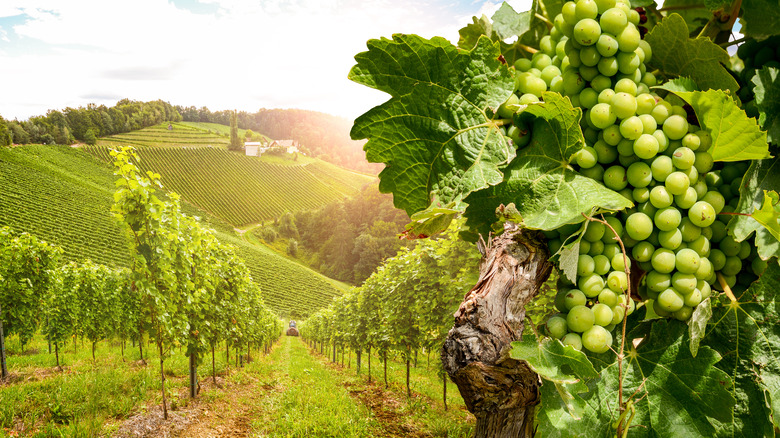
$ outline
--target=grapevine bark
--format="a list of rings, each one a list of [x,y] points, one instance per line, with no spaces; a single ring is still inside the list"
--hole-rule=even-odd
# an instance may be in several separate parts
[[[510,358],[511,342],[520,339],[524,327],[525,305],[533,299],[551,272],[552,265],[547,261],[549,254],[541,234],[535,231],[521,230],[512,224],[508,224],[505,233],[493,239],[481,262],[479,281],[466,296],[455,316],[455,323],[444,344],[441,355],[445,370],[458,387],[467,407],[477,418],[475,437],[529,437],[533,435],[534,406],[539,402],[539,377],[522,362]]]

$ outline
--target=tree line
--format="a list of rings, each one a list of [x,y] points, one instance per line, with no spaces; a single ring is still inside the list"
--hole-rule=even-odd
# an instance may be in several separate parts
[[[62,250],[25,233],[17,233],[6,227],[0,231],[0,342],[4,342],[3,332],[17,335],[24,346],[39,329],[53,344],[59,367],[59,352],[71,338],[76,349],[76,338],[88,339],[92,343],[93,359],[96,342],[113,337],[121,342],[123,354],[125,341],[137,342],[143,360],[144,338],[154,343],[159,353],[163,409],[166,416],[164,359],[174,346],[183,346],[190,359],[190,394],[194,397],[197,392],[197,365],[211,352],[212,376],[215,380],[215,348],[224,343],[229,360],[231,347],[238,355],[249,354],[253,346],[267,349],[281,333],[283,323],[263,303],[259,289],[253,282],[247,268],[231,248],[219,242],[212,230],[202,227],[197,219],[182,214],[177,196],[172,192],[166,202],[155,196],[154,186],[160,187],[160,174],[141,174],[131,160],[138,160],[131,148],[114,151],[118,187],[111,213],[124,224],[133,257],[131,270],[117,270],[87,261],[60,265]],[[3,378],[7,375],[3,353]]]
[[[174,106],[161,100],[145,102],[123,99],[110,108],[103,105],[89,104],[85,107],[72,108],[68,107],[63,110],[49,110],[46,115],[32,117],[25,121],[7,121],[0,116],[0,146],[15,144],[71,144],[77,141],[95,145],[98,137],[113,135],[140,129],[168,121],[175,122],[183,119]]]
[[[372,380],[371,351],[377,352],[384,362],[384,379],[387,386],[386,370],[388,355],[397,354],[406,364],[407,376],[406,380],[407,394],[411,395],[409,380],[411,366],[419,352],[438,352],[452,324],[452,316],[466,293],[476,281],[480,256],[474,245],[458,239],[458,228],[454,226],[439,238],[418,240],[413,248],[402,248],[396,256],[386,260],[363,284],[335,300],[332,305],[319,311],[300,324],[300,335],[314,348],[337,359],[337,354],[349,349],[356,352],[358,372],[360,372],[362,351],[368,353],[368,380]],[[442,370],[444,397],[446,408],[446,381]]]

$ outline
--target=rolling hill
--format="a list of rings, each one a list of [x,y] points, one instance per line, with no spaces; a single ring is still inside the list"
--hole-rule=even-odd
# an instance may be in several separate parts
[[[180,194],[184,200],[236,227],[274,219],[285,213],[318,208],[334,201],[354,195],[361,187],[374,181],[373,177],[350,171],[316,159],[301,159],[299,164],[291,160],[283,164],[247,156],[215,147],[184,148],[180,147],[139,147],[137,151],[140,158],[139,166],[143,171],[152,170],[163,175],[163,185]],[[84,148],[87,152],[108,163],[111,159],[108,146],[92,146]]]
[[[120,226],[110,215],[115,178],[109,166],[80,149],[63,146],[31,145],[0,149],[0,226],[10,226],[16,230],[29,232],[64,249],[66,259],[79,261],[88,258],[102,264],[129,267],[131,260]],[[280,315],[301,318],[329,303],[333,297],[341,294],[346,286],[294,262],[277,255],[267,248],[247,242],[234,233],[231,226],[183,202],[184,213],[199,217],[216,231],[219,239],[236,247],[238,253],[244,260],[262,291],[266,303]]]

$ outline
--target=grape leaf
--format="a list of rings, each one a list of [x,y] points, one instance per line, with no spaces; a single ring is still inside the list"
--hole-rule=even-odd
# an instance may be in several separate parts
[[[542,402],[550,402],[556,408],[561,408],[574,417],[580,417],[584,404],[577,392],[587,392],[587,386],[582,382],[598,377],[598,374],[585,354],[569,346],[564,346],[558,339],[543,338],[539,342],[535,336],[524,336],[521,341],[513,342],[510,354],[512,358],[526,362],[530,368],[546,381],[541,386],[548,386],[547,390],[554,388],[554,392],[546,400],[543,394]]]
[[[689,336],[690,340],[689,347],[693,358],[697,355],[701,340],[705,335],[707,324],[712,316],[711,300],[708,298],[700,303],[693,311],[691,317],[687,323],[689,327]]]
[[[532,24],[532,20],[536,18],[532,10],[524,12],[517,13],[508,3],[504,2],[494,14],[492,18],[493,28],[501,41],[514,36],[522,35],[530,30]]]
[[[655,4],[655,0],[630,0],[631,8],[644,7],[650,6]]]
[[[777,23],[780,23],[780,6],[777,0],[742,0],[742,15],[739,19],[742,27],[740,31],[743,34],[761,40],[773,35],[780,34],[780,28]]]
[[[715,11],[721,8],[723,8],[730,5],[732,3],[728,0],[704,0],[704,4],[707,9],[711,11]]]
[[[685,324],[675,321],[655,320],[650,327],[650,332],[636,348],[629,344],[624,365],[624,400],[636,393],[634,403],[636,414],[632,421],[629,437],[663,437],[714,436],[716,429],[713,424],[730,422],[735,401],[730,392],[731,382],[727,374],[714,366],[721,358],[715,350],[706,346],[700,347],[697,357],[692,357],[688,348],[689,341]],[[559,409],[553,422],[543,402],[537,415],[539,422],[539,436],[610,437],[616,433],[611,424],[617,419],[618,379],[618,367],[613,353],[591,356],[591,360],[601,377],[587,382],[589,392],[578,395],[584,400],[583,415],[579,420]],[[646,330],[648,322],[629,333],[628,339],[633,339]]]
[[[751,217],[765,227],[772,236],[780,242],[780,210],[780,197],[776,191],[768,191],[764,190],[764,200],[761,208],[754,211]]]
[[[677,92],[686,92],[701,91],[695,81],[689,78],[685,77],[680,77],[668,81],[661,85],[652,87],[666,90],[674,93]]]
[[[694,34],[698,34],[697,30],[701,30],[712,17],[712,12],[703,5],[701,0],[665,0],[663,3],[663,7],[668,8],[672,8],[676,14],[680,15],[685,21],[688,27]]]
[[[552,230],[569,223],[577,223],[583,220],[582,213],[588,213],[595,207],[610,210],[620,210],[633,206],[631,202],[616,192],[604,187],[601,183],[577,173],[569,164],[573,157],[585,144],[580,125],[581,109],[572,107],[569,99],[553,92],[545,92],[543,96],[544,102],[529,105],[518,117],[531,127],[532,136],[530,144],[521,150],[506,170],[504,182],[473,193],[464,200],[468,205],[465,214],[470,228],[486,232],[495,220],[494,210],[501,204],[514,203],[523,218],[523,226],[528,228]]]
[[[740,86],[723,65],[729,63],[729,57],[728,52],[707,38],[689,38],[689,31],[685,20],[678,14],[674,13],[668,16],[657,25],[645,36],[645,40],[651,45],[653,55],[649,65],[661,70],[668,75],[692,78],[702,89],[719,89],[730,90],[735,94]]]
[[[514,92],[514,81],[507,67],[499,61],[498,47],[487,38],[481,38],[472,51],[462,51],[443,38],[425,39],[415,35],[394,35],[393,39],[369,40],[368,51],[356,55],[357,64],[350,70],[349,78],[356,82],[388,93],[392,96],[390,100],[360,116],[355,122],[351,132],[352,139],[369,139],[364,148],[369,162],[385,163],[386,167],[380,174],[380,191],[393,194],[395,206],[404,210],[410,215],[428,208],[432,201],[446,205],[473,191],[500,183],[504,177],[500,168],[515,157],[515,151],[493,118],[493,111]]]
[[[734,414],[733,421],[724,423],[720,426],[718,436],[743,437],[773,436],[773,428],[780,426],[780,334],[780,302],[777,295],[780,290],[780,266],[771,263],[760,279],[738,298],[738,302],[722,304],[714,307],[712,321],[716,322],[711,325],[703,344],[720,352],[724,358],[716,366],[729,374],[734,383],[732,391],[737,401],[733,408]]]
[[[712,135],[712,145],[708,151],[715,161],[736,161],[762,159],[769,156],[769,146],[766,140],[766,133],[760,130],[755,118],[748,117],[727,92],[720,90],[709,90],[692,92],[676,91],[672,92],[692,106],[702,127]]]
[[[777,68],[769,67],[764,67],[758,70],[752,80],[754,85],[753,89],[755,96],[755,101],[760,115],[759,122],[762,127],[767,130],[767,137],[769,142],[776,143],[780,143],[780,80],[778,76],[780,72]]]
[[[776,190],[780,185],[780,158],[776,157],[772,159],[758,160],[752,162],[742,181],[740,189],[740,200],[734,212],[746,214],[753,214],[756,210],[760,210],[764,204],[764,190]],[[780,241],[772,235],[770,231],[753,218],[748,216],[734,216],[729,222],[728,227],[737,241],[743,241],[755,232],[756,233],[755,242],[759,255],[763,260],[773,256],[780,256]]]

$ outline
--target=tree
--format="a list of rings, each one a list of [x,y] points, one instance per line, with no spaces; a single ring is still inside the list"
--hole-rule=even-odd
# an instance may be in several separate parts
[[[229,150],[234,151],[241,151],[243,148],[243,144],[238,134],[237,117],[236,111],[232,111],[230,115],[230,141],[228,147]]]
[[[95,145],[97,142],[97,137],[94,130],[90,128],[86,130],[86,131],[83,139],[86,144],[91,145]]]

